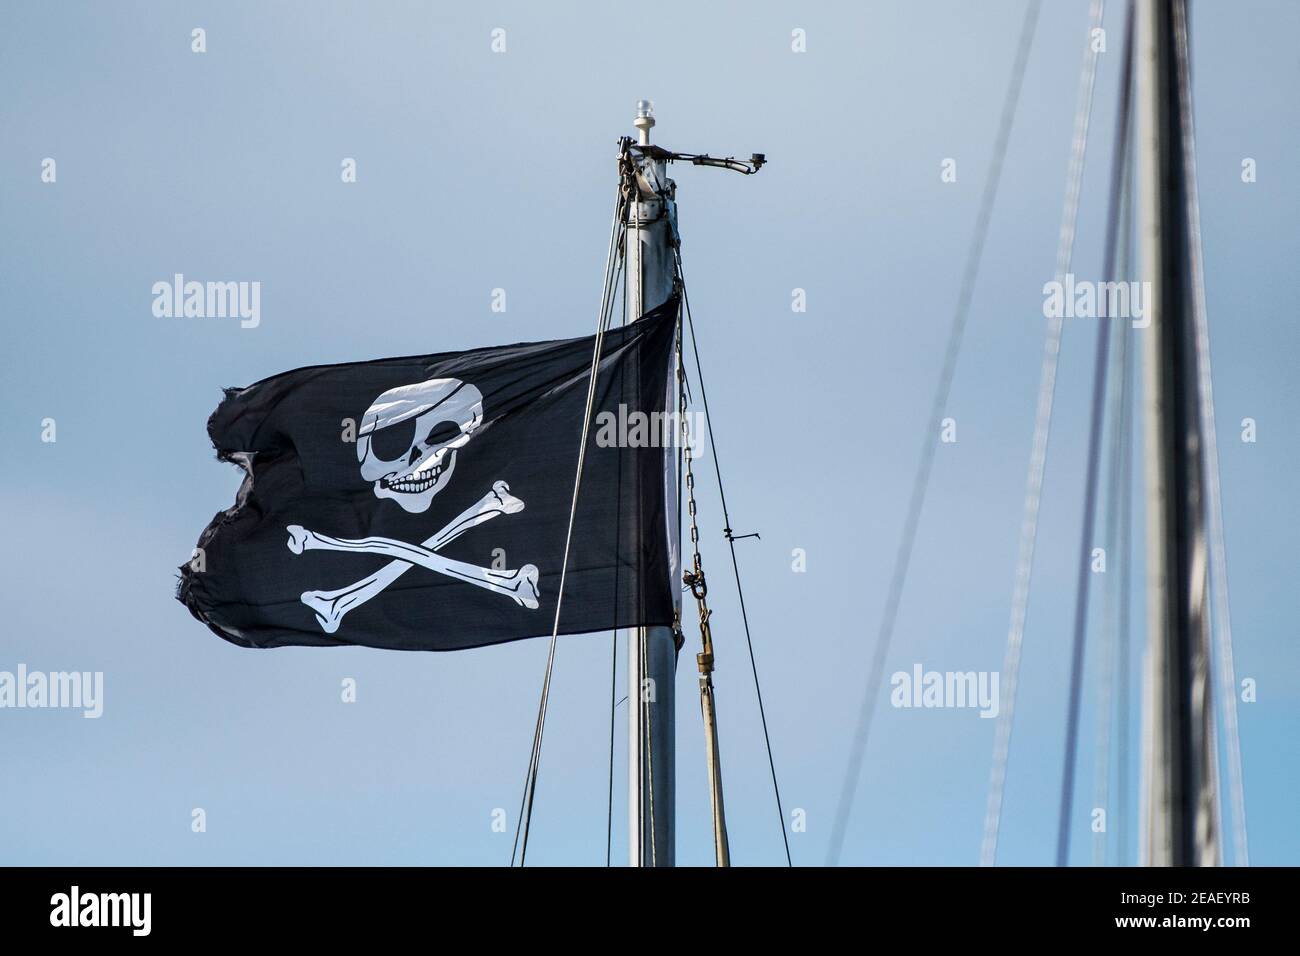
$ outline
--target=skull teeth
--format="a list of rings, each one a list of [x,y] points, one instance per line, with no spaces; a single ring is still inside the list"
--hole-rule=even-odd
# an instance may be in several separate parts
[[[419,477],[413,475],[395,479],[385,477],[381,482],[383,487],[389,490],[401,493],[421,493],[430,489],[437,483],[443,470],[442,466],[421,474]]]

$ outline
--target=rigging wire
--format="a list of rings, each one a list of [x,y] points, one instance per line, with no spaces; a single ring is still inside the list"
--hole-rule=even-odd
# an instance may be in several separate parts
[[[607,824],[605,864],[608,868],[612,865],[612,832],[614,777],[615,727],[617,671],[617,628],[611,633],[611,675],[610,708],[609,764],[608,785]]]
[[[1105,537],[1108,566],[1102,654],[1104,660],[1101,699],[1099,703],[1094,807],[1108,807],[1111,760],[1112,714],[1116,717],[1118,747],[1114,751],[1118,765],[1117,828],[1108,826],[1094,843],[1093,866],[1106,866],[1109,832],[1112,828],[1118,832],[1117,858],[1121,866],[1126,858],[1127,791],[1129,628],[1129,590],[1132,578],[1128,513],[1131,508],[1131,476],[1128,468],[1131,439],[1129,419],[1130,389],[1130,326],[1126,319],[1112,323],[1113,341],[1108,378],[1108,464]],[[1127,178],[1122,195],[1115,277],[1121,282],[1128,282],[1131,272],[1132,198],[1131,166],[1125,164]],[[1118,575],[1110,573],[1117,563]]]
[[[732,530],[714,434],[714,427],[709,406],[683,268],[680,248],[674,246],[674,259],[677,278],[681,286],[683,308],[691,338],[692,350],[698,379],[715,474],[717,480],[724,523],[723,533],[729,544],[731,559],[759,712],[787,865],[792,867],[792,862],[778,777],[775,765],[753,644],[741,582],[735,545],[736,538]]]
[[[711,613],[707,603],[708,587],[699,546],[698,511],[694,488],[693,456],[685,390],[680,390],[678,405],[690,541],[692,550],[692,568],[683,574],[683,581],[696,600],[702,649],[697,655],[701,715],[705,725],[705,741],[716,866],[730,867],[730,851],[725,818],[725,805],[716,714],[715,692],[712,677],[715,666],[715,657],[710,625]],[[678,355],[679,382],[685,376],[680,349]]]
[[[928,427],[913,484],[902,535],[897,552],[872,659],[829,846],[826,865],[835,866],[839,861],[867,744],[872,718],[914,545],[936,448]],[[938,421],[947,403],[988,233],[1042,0],[1031,0],[1026,5],[1020,36],[993,146],[991,166],[983,187],[940,374],[928,422]]]
[[[1128,788],[1128,743],[1132,738],[1131,722],[1132,690],[1130,686],[1132,675],[1132,651],[1128,642],[1132,616],[1132,556],[1134,552],[1134,539],[1132,535],[1132,513],[1134,509],[1134,422],[1136,418],[1132,405],[1134,390],[1134,361],[1130,339],[1125,336],[1125,360],[1121,372],[1123,379],[1123,412],[1121,430],[1123,444],[1121,448],[1122,462],[1119,471],[1124,488],[1119,509],[1119,539],[1122,543],[1125,572],[1119,582],[1119,639],[1115,651],[1119,659],[1119,712],[1117,716],[1119,735],[1119,772],[1115,781],[1119,789],[1119,798],[1115,807],[1119,814],[1119,835],[1115,849],[1121,866],[1127,866],[1130,811],[1130,792]],[[1126,273],[1132,273],[1132,234],[1126,232]]]
[[[1003,667],[1003,698],[998,719],[980,859],[981,866],[992,866],[995,862],[1014,711],[1015,697],[1028,601],[1039,510],[1051,425],[1055,386],[1063,322],[1063,316],[1049,318],[1041,371],[1032,448],[1024,501],[1013,590],[1010,622]],[[1063,282],[1071,264],[1085,159],[1098,53],[1092,43],[1092,31],[1100,29],[1104,8],[1104,0],[1091,0],[1090,29],[1080,76],[1065,197],[1058,241],[1055,280]]]
[[[646,755],[646,785],[650,831],[650,854],[652,867],[657,866],[657,850],[656,817],[654,805],[654,761],[652,725],[653,713],[650,697],[639,689],[639,701],[644,717],[644,734],[642,740]],[[640,652],[640,672],[643,676],[649,672],[648,649],[649,641],[644,639],[638,640]]]
[[[1176,54],[1183,87],[1181,126],[1183,134],[1184,177],[1187,184],[1187,208],[1200,406],[1204,438],[1203,452],[1208,494],[1208,520],[1211,543],[1211,608],[1218,611],[1216,667],[1228,753],[1235,865],[1249,866],[1243,771],[1240,744],[1224,530],[1205,289],[1199,201],[1196,172],[1194,118],[1191,104],[1190,59],[1185,7],[1175,7]]]
[[[612,864],[612,829],[614,798],[614,771],[617,699],[617,663],[618,627],[611,632],[611,672],[609,724],[608,777],[606,852],[605,866],[609,868]],[[620,461],[618,485],[618,500],[622,502],[622,447],[618,451]],[[621,553],[621,520],[616,526],[615,553]],[[622,295],[623,313],[626,314],[626,284],[617,282],[617,275],[615,280]],[[619,577],[615,575],[615,587],[614,606],[618,607],[618,591]]]
[[[1097,709],[1097,740],[1094,758],[1094,807],[1102,809],[1103,813],[1108,813],[1110,756],[1111,711],[1113,706],[1113,688],[1116,657],[1114,651],[1111,618],[1114,612],[1114,588],[1107,588],[1105,592],[1107,624],[1100,652],[1102,667]],[[1092,867],[1106,867],[1109,826],[1094,834],[1092,845]],[[1106,538],[1106,554],[1111,556],[1114,529],[1108,512]]]
[[[1078,744],[1078,728],[1081,703],[1091,577],[1090,557],[1095,538],[1098,489],[1100,474],[1110,330],[1099,323],[1097,332],[1084,499],[1076,594],[1064,761],[1060,799],[1056,866],[1067,866]],[[1125,43],[1122,58],[1116,137],[1113,151],[1107,228],[1102,274],[1105,281],[1115,281],[1116,259],[1121,210],[1127,178],[1129,120],[1131,103],[1134,19],[1132,0],[1127,6]],[[1122,316],[1098,316],[1122,323],[1127,320]],[[1107,312],[1103,299],[1101,311]]]
[[[622,214],[624,197],[620,188],[611,225],[601,304],[596,333],[574,483],[552,628],[531,753],[511,860],[512,867],[517,849],[521,868],[525,863],[536,785],[539,773],[540,757],[557,644],[557,638],[570,550],[595,396],[597,378],[605,333],[609,325],[614,298],[613,287],[618,271],[614,260]]]
[[[1119,537],[1123,551],[1122,561],[1125,571],[1120,580],[1120,600],[1118,637],[1116,650],[1119,668],[1117,725],[1119,739],[1117,785],[1118,789],[1117,808],[1119,819],[1117,842],[1117,858],[1120,866],[1127,865],[1130,806],[1129,770],[1130,766],[1129,745],[1131,738],[1131,682],[1132,668],[1130,643],[1133,552],[1132,539],[1134,420],[1133,404],[1134,362],[1131,356],[1130,337],[1125,329],[1123,356],[1119,454],[1120,458],[1119,475],[1124,490],[1120,498]],[[1124,265],[1122,275],[1132,274],[1131,245],[1132,203],[1126,208]]]

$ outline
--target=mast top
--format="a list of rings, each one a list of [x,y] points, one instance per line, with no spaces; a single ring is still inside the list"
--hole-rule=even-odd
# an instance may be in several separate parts
[[[637,101],[636,116],[633,126],[639,131],[639,145],[646,146],[650,143],[649,131],[655,125],[654,108],[653,101],[646,99]]]

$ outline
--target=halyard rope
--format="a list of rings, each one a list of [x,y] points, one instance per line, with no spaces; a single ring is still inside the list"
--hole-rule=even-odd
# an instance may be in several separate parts
[[[1097,332],[1084,499],[1084,508],[1078,557],[1076,595],[1064,759],[1058,818],[1057,866],[1068,866],[1084,668],[1091,576],[1090,553],[1095,542],[1097,505],[1101,466],[1101,448],[1105,414],[1105,387],[1110,340],[1109,329],[1099,326]],[[1132,78],[1134,17],[1132,0],[1127,7],[1125,42],[1122,58],[1117,126],[1113,152],[1107,228],[1103,258],[1103,280],[1117,281],[1116,267],[1127,175]],[[1103,673],[1100,712],[1105,713],[1109,705],[1109,677]],[[1110,321],[1124,323],[1126,316],[1109,316]],[[1103,799],[1095,806],[1106,807]]]
[[[575,477],[552,628],[533,741],[511,861],[512,866],[518,848],[520,867],[525,861],[547,711],[568,562],[590,426],[595,400],[597,377],[605,333],[609,325],[611,308],[614,300],[613,287],[616,273],[615,254],[622,216],[623,194],[620,190],[611,226],[600,311],[595,339]]]
[[[1186,16],[1186,8],[1175,7],[1176,53],[1182,87],[1184,177],[1186,182],[1199,392],[1204,439],[1203,453],[1208,495],[1208,518],[1211,546],[1211,609],[1217,611],[1219,626],[1216,630],[1218,682],[1227,744],[1234,841],[1234,863],[1239,866],[1249,866],[1243,773],[1237,713],[1237,693],[1234,662],[1215,417],[1201,239],[1199,202],[1196,174],[1195,143]]]
[[[936,447],[930,425],[938,420],[947,404],[989,229],[1034,33],[1041,6],[1040,0],[1030,0],[1026,7],[1016,53],[994,141],[991,164],[982,191],[938,383],[936,387],[902,533],[879,626],[874,652],[864,687],[863,699],[827,852],[827,865],[834,866],[839,862],[865,753],[873,715],[924,503]]]
[[[1032,448],[1023,509],[1009,627],[1002,674],[1002,701],[997,725],[980,859],[981,866],[992,866],[995,862],[1013,721],[1016,690],[1030,586],[1038,518],[1052,417],[1055,384],[1064,316],[1049,318],[1041,371]],[[1100,29],[1104,8],[1103,0],[1093,0],[1090,13],[1090,27],[1079,82],[1066,189],[1057,249],[1055,280],[1063,282],[1072,258],[1098,55],[1092,41],[1093,31]]]
[[[674,249],[676,273],[682,289],[683,310],[690,335],[712,458],[717,479],[724,526],[723,531],[729,545],[738,599],[747,646],[776,805],[787,865],[792,865],[783,807],[762,694],[735,547],[735,538],[731,526],[714,434],[714,423],[710,413],[694,327],[679,249]]]

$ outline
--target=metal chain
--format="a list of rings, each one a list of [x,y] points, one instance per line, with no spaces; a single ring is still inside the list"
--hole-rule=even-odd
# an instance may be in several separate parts
[[[693,457],[684,388],[680,393],[679,412],[684,479],[692,554],[692,569],[683,573],[683,580],[697,601],[701,636],[701,650],[697,655],[701,710],[705,726],[716,863],[722,868],[730,865],[729,847],[726,829],[713,683],[714,653],[710,624],[711,612],[706,602],[707,585],[699,549],[699,531],[697,521],[697,506],[694,491]],[[684,381],[684,369],[679,365],[679,373]]]
[[[699,548],[699,531],[697,523],[697,507],[694,493],[693,456],[690,443],[690,434],[685,395],[683,391],[679,405],[679,418],[683,447],[682,451],[690,540],[693,554],[692,569],[684,574],[684,583],[691,589],[692,593],[701,604],[702,627],[707,620],[707,606],[704,602],[707,591]]]

